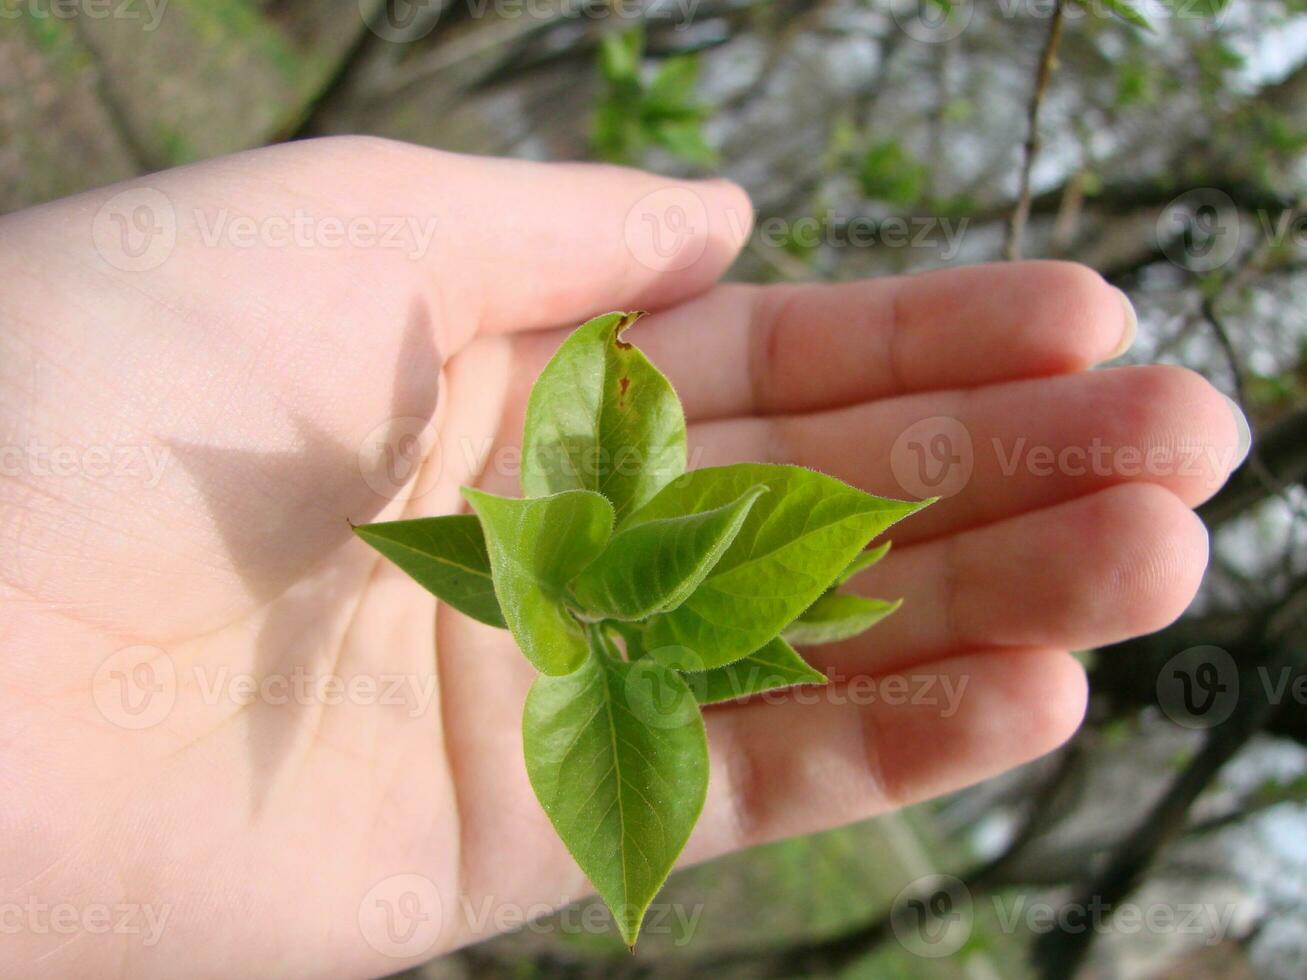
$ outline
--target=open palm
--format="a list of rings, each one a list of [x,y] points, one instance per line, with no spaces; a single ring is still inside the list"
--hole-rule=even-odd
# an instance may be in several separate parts
[[[1238,459],[1239,424],[1223,398],[1195,374],[1168,368],[1085,369],[1116,354],[1133,329],[1122,296],[1085,268],[1050,262],[981,267],[839,286],[714,286],[749,232],[749,202],[729,183],[677,183],[630,170],[471,159],[370,139],[333,139],[252,151],[25,211],[0,220],[0,414],[7,457],[0,479],[0,744],[6,808],[0,904],[26,908],[0,951],[6,974],[376,976],[477,938],[498,919],[461,909],[533,910],[590,890],[533,798],[522,763],[519,716],[533,672],[507,636],[443,607],[351,535],[349,523],[454,512],[461,483],[514,494],[522,413],[532,379],[571,326],[608,309],[654,310],[631,335],[675,383],[688,412],[691,465],[757,460],[806,464],[887,497],[945,493],[945,500],[896,529],[894,553],[853,583],[870,595],[907,598],[903,610],[860,639],[807,652],[835,681],[829,688],[709,710],[712,788],[685,860],[850,821],[974,782],[1051,750],[1081,721],[1084,674],[1067,652],[1162,627],[1192,598],[1206,562],[1206,534],[1189,509],[1215,491]],[[48,908],[75,908],[73,928],[51,927]],[[111,929],[93,928],[87,909],[109,906]]]

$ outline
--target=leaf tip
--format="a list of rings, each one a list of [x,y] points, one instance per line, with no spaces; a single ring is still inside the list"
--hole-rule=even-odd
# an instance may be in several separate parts
[[[614,916],[622,940],[630,952],[634,955],[642,922],[643,915],[633,921],[624,914]]]
[[[916,513],[937,502],[943,498],[940,496],[932,496],[916,501],[911,512]]]
[[[478,489],[468,486],[462,486],[460,489],[460,494],[475,510],[479,502],[488,495]]]
[[[611,337],[614,346],[622,350],[631,350],[633,345],[621,339],[624,332],[647,314],[643,309],[618,314],[619,318],[613,326]]]
[[[648,314],[642,310],[636,310],[622,314],[616,326],[614,337],[615,341],[619,346],[626,347],[632,346],[619,339],[622,334],[640,319]]]

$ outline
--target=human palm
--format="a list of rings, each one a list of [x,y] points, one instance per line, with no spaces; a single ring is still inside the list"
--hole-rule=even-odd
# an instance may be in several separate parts
[[[1128,342],[1130,317],[1118,294],[1087,269],[1049,262],[980,267],[838,286],[714,286],[748,233],[748,201],[728,183],[677,183],[629,170],[469,159],[367,138],[298,143],[220,159],[8,216],[0,222],[0,414],[9,452],[0,482],[0,734],[7,813],[0,903],[140,906],[138,931],[27,927],[7,937],[0,961],[51,975],[377,975],[480,937],[498,918],[461,914],[466,907],[518,914],[579,897],[590,889],[535,802],[523,769],[519,715],[533,672],[508,637],[442,606],[351,535],[349,523],[453,512],[462,483],[515,494],[517,445],[529,384],[570,327],[609,308],[654,310],[631,335],[675,383],[688,412],[692,466],[757,459],[808,465],[885,496],[950,494],[895,530],[895,552],[853,584],[870,595],[906,597],[904,609],[860,639],[807,652],[835,680],[828,689],[709,709],[712,787],[686,861],[854,820],[974,782],[1051,750],[1081,721],[1084,674],[1067,652],[1161,627],[1191,599],[1207,559],[1204,529],[1188,509],[1211,494],[1238,460],[1239,425],[1223,399],[1195,374],[1160,367],[1086,371]],[[330,220],[378,233],[339,242]],[[1123,451],[1156,452],[1153,464],[1125,466]],[[1067,451],[1108,446],[1103,466]],[[307,231],[291,242],[279,231],[299,214]],[[905,674],[907,697],[883,682]]]

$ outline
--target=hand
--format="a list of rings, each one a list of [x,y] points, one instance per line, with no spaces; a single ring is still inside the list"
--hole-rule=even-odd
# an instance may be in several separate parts
[[[694,465],[761,459],[806,464],[883,495],[952,494],[894,531],[891,557],[854,581],[870,595],[906,597],[904,608],[858,641],[808,652],[837,681],[824,691],[709,710],[712,789],[686,861],[848,822],[973,783],[1052,750],[1077,728],[1085,702],[1084,673],[1069,653],[1161,627],[1193,596],[1207,559],[1205,530],[1189,509],[1215,491],[1238,459],[1239,426],[1226,401],[1196,374],[1168,367],[1085,371],[1129,344],[1132,317],[1121,295],[1086,268],[1057,263],[994,265],[836,286],[713,286],[749,233],[749,202],[733,184],[676,182],[616,168],[471,159],[366,138],[283,145],[187,167],[5,217],[0,223],[0,419],[6,434],[0,493],[0,733],[7,820],[3,840],[4,973],[113,976],[383,974],[484,935],[461,908],[528,909],[585,895],[589,888],[534,800],[523,769],[519,715],[533,672],[507,637],[443,607],[350,534],[348,523],[455,511],[460,483],[512,494],[524,403],[532,379],[567,330],[599,311],[656,310],[632,334],[683,395]],[[71,931],[50,924],[57,905],[75,909]],[[907,675],[906,689],[876,686],[891,672]]]

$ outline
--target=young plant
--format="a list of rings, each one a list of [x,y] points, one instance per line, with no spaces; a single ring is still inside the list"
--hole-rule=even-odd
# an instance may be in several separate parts
[[[464,488],[474,513],[358,526],[357,533],[442,601],[484,624],[507,629],[539,674],[526,699],[523,727],[526,768],[535,793],[562,840],[612,912],[624,941],[633,948],[646,910],[665,880],[698,819],[708,786],[708,754],[700,706],[798,684],[825,684],[826,678],[806,664],[791,644],[826,643],[854,636],[893,611],[899,605],[837,591],[851,576],[883,557],[889,545],[863,550],[885,528],[929,503],[880,499],[804,467],[764,464],[720,466],[686,472],[686,426],[680,402],[666,378],[621,335],[641,313],[609,313],[580,326],[561,346],[532,389],[524,422],[521,500]]]
[[[636,163],[650,146],[658,146],[673,155],[701,167],[713,167],[718,161],[717,154],[707,141],[702,128],[712,111],[695,98],[699,67],[698,56],[689,53],[662,59],[658,72],[650,78],[642,70],[645,45],[644,28],[638,27],[622,33],[607,33],[601,40],[598,55],[602,89],[596,100],[591,133],[591,146],[600,158],[617,163]]]

